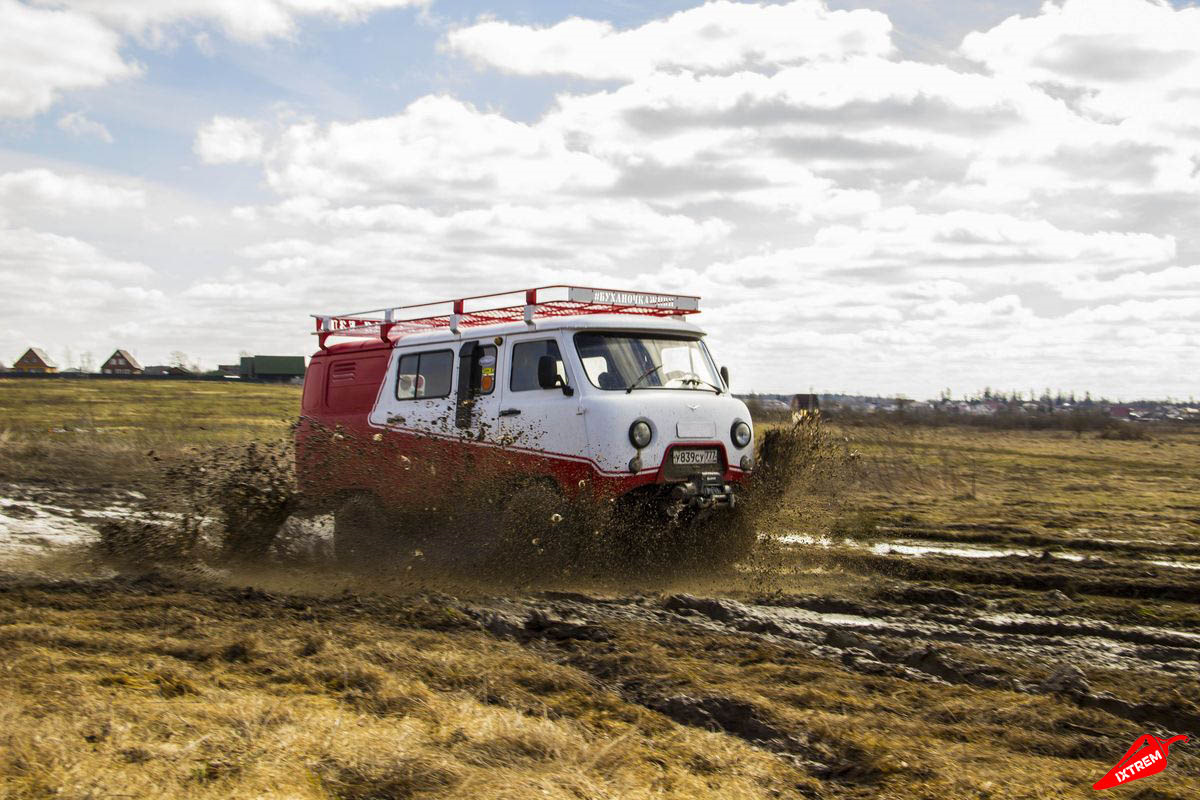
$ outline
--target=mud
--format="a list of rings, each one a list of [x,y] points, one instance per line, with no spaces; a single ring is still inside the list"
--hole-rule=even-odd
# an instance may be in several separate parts
[[[901,681],[923,690],[994,690],[1059,701],[1168,733],[1200,731],[1200,545],[1079,537],[1076,530],[1060,538],[1003,522],[877,526],[871,539],[775,530],[761,512],[742,518],[756,540],[752,554],[731,567],[692,563],[668,573],[644,569],[633,549],[603,563],[587,554],[612,548],[587,524],[563,520],[558,507],[536,503],[537,523],[507,545],[514,570],[477,574],[462,554],[471,536],[472,515],[459,508],[450,516],[460,528],[437,548],[415,535],[369,570],[336,563],[334,525],[331,516],[288,517],[301,507],[279,451],[245,450],[175,473],[171,503],[151,502],[137,492],[64,486],[0,485],[0,592],[85,593],[102,605],[111,595],[164,592],[179,586],[251,610],[261,603],[335,627],[365,615],[418,623],[425,629],[467,629],[510,642],[586,673],[604,689],[680,724],[736,736],[819,777],[845,781],[857,776],[857,760],[784,723],[753,698],[729,696],[655,678],[616,644],[624,637],[652,642],[661,637],[702,636],[751,648],[760,644],[861,676]],[[811,426],[789,441],[776,441],[778,468],[749,499],[769,508],[799,480],[819,484],[823,470],[852,468],[848,461],[825,460],[819,430]],[[97,579],[51,581],[29,577],[29,558],[64,551],[95,553]],[[558,525],[584,538],[556,550],[549,540]]]

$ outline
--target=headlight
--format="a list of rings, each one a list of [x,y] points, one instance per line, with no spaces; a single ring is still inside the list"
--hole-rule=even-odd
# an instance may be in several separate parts
[[[652,430],[648,422],[644,420],[637,420],[631,426],[629,430],[629,438],[631,442],[636,448],[641,449],[649,445],[652,439]]]
[[[739,420],[734,422],[731,428],[731,438],[735,446],[740,449],[746,447],[750,442],[752,438],[752,430],[749,424]]]

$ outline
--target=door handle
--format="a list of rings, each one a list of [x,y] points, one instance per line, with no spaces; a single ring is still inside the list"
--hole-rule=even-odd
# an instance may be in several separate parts
[[[520,409],[513,408],[509,408],[498,411],[498,416],[502,417],[509,416],[515,416],[521,413]]]

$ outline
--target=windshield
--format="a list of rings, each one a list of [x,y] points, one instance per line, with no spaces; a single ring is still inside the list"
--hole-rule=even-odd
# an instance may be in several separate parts
[[[637,334],[602,332],[581,332],[574,336],[576,348],[588,379],[596,387],[606,390],[627,390],[631,388],[658,388],[714,391],[721,392],[721,383],[701,342],[695,338],[657,334]]]

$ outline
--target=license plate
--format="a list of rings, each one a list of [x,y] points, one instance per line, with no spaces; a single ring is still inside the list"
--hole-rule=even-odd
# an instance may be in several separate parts
[[[687,466],[718,464],[718,452],[714,449],[676,449],[672,451],[672,458],[673,464]]]

